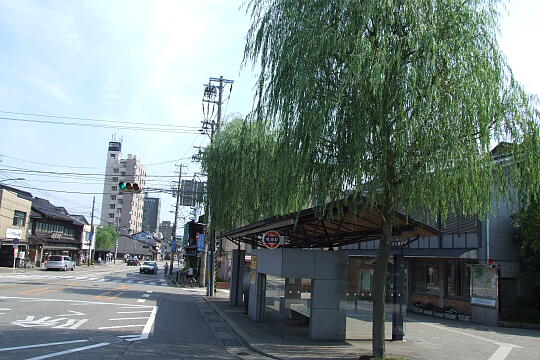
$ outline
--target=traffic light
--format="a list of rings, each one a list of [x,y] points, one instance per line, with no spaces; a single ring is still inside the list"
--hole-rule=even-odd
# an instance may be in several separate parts
[[[132,192],[136,193],[141,192],[141,188],[140,188],[139,184],[135,183],[123,182],[119,182],[118,186],[120,190],[121,191],[128,192]]]

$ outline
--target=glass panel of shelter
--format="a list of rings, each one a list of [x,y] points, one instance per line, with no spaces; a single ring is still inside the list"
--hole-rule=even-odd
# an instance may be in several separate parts
[[[283,338],[305,338],[309,337],[309,327],[311,315],[311,288],[312,284],[311,279],[303,278],[284,278],[266,275],[265,301],[264,322],[275,331],[280,331]]]
[[[346,315],[346,340],[367,340],[372,338],[373,306],[373,276],[375,265],[375,261],[373,258],[349,257],[347,285],[345,298],[340,304],[340,311]],[[385,322],[385,335],[386,339],[392,339],[392,315],[394,310],[399,310],[394,305],[394,282],[392,277],[393,271],[393,261],[389,261],[389,268],[386,287]]]

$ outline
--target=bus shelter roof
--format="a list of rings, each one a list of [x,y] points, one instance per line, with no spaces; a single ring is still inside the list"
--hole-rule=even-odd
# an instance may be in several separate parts
[[[262,246],[262,237],[265,232],[271,230],[278,231],[286,240],[283,246],[294,248],[332,248],[349,244],[380,239],[382,235],[383,217],[377,208],[373,207],[361,210],[351,211],[350,207],[336,207],[321,217],[317,208],[311,208],[285,215],[273,217],[219,234],[217,238],[226,239]],[[426,222],[419,221],[419,216],[406,215],[403,211],[396,211],[392,237],[395,242],[402,244],[419,237],[426,237],[438,235],[440,231]]]

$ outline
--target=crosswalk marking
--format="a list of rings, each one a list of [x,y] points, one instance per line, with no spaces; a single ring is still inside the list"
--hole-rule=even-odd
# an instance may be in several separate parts
[[[33,279],[50,279],[73,280],[79,280],[82,282],[102,282],[123,283],[127,283],[144,285],[157,286],[169,286],[166,281],[153,279],[151,280],[134,280],[113,278],[109,278],[103,277],[104,278],[82,276],[66,275],[67,276],[59,275],[23,274],[0,274],[0,278],[28,280]]]

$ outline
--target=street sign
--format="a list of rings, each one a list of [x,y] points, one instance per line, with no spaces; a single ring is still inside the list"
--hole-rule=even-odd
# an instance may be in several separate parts
[[[20,240],[21,239],[15,238],[11,241],[13,241],[13,244],[19,244]]]
[[[271,230],[273,231],[267,231],[263,236],[262,241],[265,246],[270,249],[274,249],[280,246],[280,234],[276,231]]]
[[[198,233],[196,234],[197,246],[197,251],[204,251],[205,249],[205,234],[203,233]]]
[[[171,250],[172,252],[176,252],[177,248],[177,246],[176,241],[172,240],[174,241],[171,241]]]

